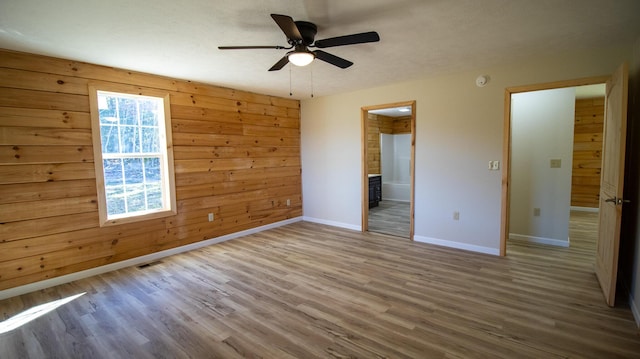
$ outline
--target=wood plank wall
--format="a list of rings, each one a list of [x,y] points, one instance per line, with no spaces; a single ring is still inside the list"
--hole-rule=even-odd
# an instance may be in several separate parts
[[[367,150],[368,162],[368,174],[381,174],[381,154],[380,135],[381,133],[392,134],[402,134],[411,133],[411,116],[401,117],[397,117],[397,118],[369,113],[368,116],[368,146]]]
[[[0,290],[35,282],[148,254],[295,217],[302,216],[299,101],[250,93],[73,61],[0,50]],[[174,150],[178,215],[167,218],[100,228],[98,218],[87,83],[96,80],[164,90],[170,92]],[[215,220],[209,223],[206,215],[214,212]]]
[[[594,208],[599,207],[599,201],[602,143],[603,137],[604,115],[604,98],[581,99],[577,99],[575,105],[574,147],[573,156],[571,206]]]

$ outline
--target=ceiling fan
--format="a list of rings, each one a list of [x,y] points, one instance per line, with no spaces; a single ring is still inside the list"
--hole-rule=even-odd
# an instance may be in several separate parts
[[[281,46],[219,46],[219,50],[254,49],[280,49],[291,50],[275,64],[268,71],[276,71],[281,69],[290,62],[295,65],[300,66],[306,66],[316,58],[341,68],[347,68],[354,63],[321,50],[310,51],[309,48],[324,48],[364,43],[375,42],[380,40],[378,33],[373,31],[324,39],[315,41],[315,36],[317,33],[317,26],[311,22],[301,21],[294,21],[290,16],[275,14],[270,15],[286,36],[289,47]]]

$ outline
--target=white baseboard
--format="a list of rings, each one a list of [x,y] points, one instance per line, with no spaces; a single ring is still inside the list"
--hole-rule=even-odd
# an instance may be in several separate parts
[[[480,246],[469,244],[446,240],[415,235],[414,236],[414,241],[442,246],[452,248],[465,250],[475,252],[494,255],[499,256],[500,252],[499,248],[495,248]]]
[[[383,201],[389,201],[405,203],[410,203],[410,200],[403,199],[387,198],[383,197],[382,200]]]
[[[632,294],[630,294],[629,297],[629,304],[635,320],[637,328],[640,330],[640,309],[636,304],[636,303]]]
[[[316,218],[304,216],[303,219],[305,221],[321,224],[348,229],[357,231],[361,231],[362,227],[357,225],[353,225],[345,223]]]
[[[532,243],[548,245],[567,248],[568,248],[570,244],[569,240],[565,241],[551,238],[523,235],[511,233],[510,232],[509,237],[510,240],[516,240],[528,242]]]
[[[570,210],[575,211],[588,212],[597,213],[599,212],[599,208],[586,207],[572,206],[571,205]]]
[[[62,276],[25,285],[0,291],[0,300],[47,288],[104,273],[120,269],[150,262],[172,255],[204,247],[251,234],[301,221],[303,217],[294,218],[270,224],[214,238],[158,252],[147,255],[126,260]]]

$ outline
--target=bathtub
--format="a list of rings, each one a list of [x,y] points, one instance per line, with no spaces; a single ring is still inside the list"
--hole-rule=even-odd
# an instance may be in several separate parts
[[[383,181],[382,186],[382,200],[389,200],[398,201],[409,202],[410,200],[411,187],[409,183],[387,182]]]

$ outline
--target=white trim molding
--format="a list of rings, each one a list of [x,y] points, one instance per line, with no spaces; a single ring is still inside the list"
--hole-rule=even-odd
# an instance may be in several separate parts
[[[599,208],[588,207],[572,206],[571,205],[570,210],[574,211],[589,212],[595,213],[599,213]]]
[[[452,248],[475,252],[480,253],[493,255],[498,256],[500,253],[500,249],[469,244],[446,240],[415,235],[414,236],[414,241],[418,242],[432,244]]]
[[[509,240],[523,241],[526,242],[540,244],[555,246],[560,247],[568,248],[570,244],[569,239],[566,241],[551,238],[523,235],[511,233],[509,235]]]
[[[362,231],[362,227],[359,225],[354,225],[340,222],[310,217],[304,217],[302,218],[304,221],[321,224],[353,230],[358,231]]]
[[[152,262],[165,257],[193,250],[241,237],[301,221],[303,217],[294,218],[270,224],[202,241],[146,255],[90,269],[54,278],[33,283],[0,291],[0,300],[67,283],[100,274],[124,268],[142,264]]]

